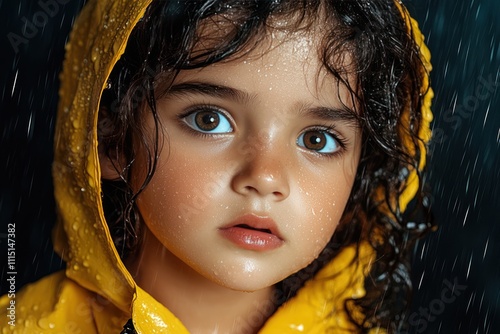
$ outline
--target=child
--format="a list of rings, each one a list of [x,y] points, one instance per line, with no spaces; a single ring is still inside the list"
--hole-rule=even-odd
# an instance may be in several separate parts
[[[431,122],[428,51],[416,26],[400,3],[389,0],[294,1],[290,0],[211,1],[90,1],[79,16],[68,45],[62,80],[53,172],[60,219],[54,233],[55,248],[67,263],[67,269],[28,286],[13,297],[1,297],[2,311],[15,300],[15,326],[6,326],[6,330],[34,333],[237,333],[311,333],[394,332],[402,328],[409,290],[408,256],[417,237],[427,229],[427,224],[414,223],[414,217],[425,205],[422,177]]]

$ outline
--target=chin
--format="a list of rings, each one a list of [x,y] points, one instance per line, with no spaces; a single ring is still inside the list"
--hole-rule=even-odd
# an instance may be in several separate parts
[[[276,283],[280,282],[284,278],[280,279],[259,277],[258,273],[248,275],[241,273],[238,275],[227,277],[205,277],[213,282],[225,288],[235,291],[252,293],[258,291],[273,287]]]

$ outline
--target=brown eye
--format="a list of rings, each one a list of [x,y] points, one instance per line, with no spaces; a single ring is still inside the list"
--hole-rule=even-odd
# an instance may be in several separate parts
[[[332,134],[327,131],[323,130],[309,130],[301,134],[297,140],[298,145],[307,149],[321,153],[333,153],[339,150],[340,146],[338,141]]]
[[[195,119],[196,125],[201,129],[199,130],[207,131],[211,131],[215,129],[219,125],[220,121],[219,116],[216,112],[210,111],[206,111],[204,112],[200,112],[196,114]]]
[[[304,146],[309,149],[318,151],[324,148],[326,144],[326,139],[324,134],[318,131],[309,131],[304,134]]]
[[[204,133],[217,134],[225,133],[229,133],[233,131],[231,124],[227,117],[221,112],[213,110],[209,110],[205,109],[199,111],[195,111],[184,117],[183,118],[184,122],[190,127],[194,130]]]

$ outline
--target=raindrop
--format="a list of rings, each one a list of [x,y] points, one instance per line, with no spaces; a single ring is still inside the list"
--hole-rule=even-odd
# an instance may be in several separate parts
[[[18,74],[19,70],[16,70],[15,76],[14,78],[14,82],[12,87],[11,96],[12,97],[14,93],[15,88],[17,81]]]
[[[483,256],[483,261],[485,258],[485,256],[488,248],[489,240],[489,236],[485,245]]]
[[[425,275],[425,271],[423,271],[418,285],[418,289],[420,290],[423,280],[423,279]]]
[[[44,318],[40,318],[38,322],[38,326],[39,326],[43,329],[51,329],[55,328],[55,324],[51,322],[48,319]]]
[[[465,225],[467,218],[469,212],[470,206],[468,206],[466,212],[463,222],[463,226],[465,226]]]
[[[472,261],[473,257],[473,253],[471,253],[471,254],[467,270],[466,278],[468,279],[470,271]]]

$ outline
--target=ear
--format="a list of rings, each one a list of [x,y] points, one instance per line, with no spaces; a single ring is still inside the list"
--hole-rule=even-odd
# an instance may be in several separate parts
[[[113,152],[113,149],[109,149],[113,143],[112,137],[114,137],[115,127],[112,120],[109,116],[109,114],[106,108],[101,108],[99,111],[99,116],[97,128],[98,136],[98,153],[102,179],[111,180],[116,180],[120,179],[120,174],[119,169],[121,157],[121,153],[117,152]]]

